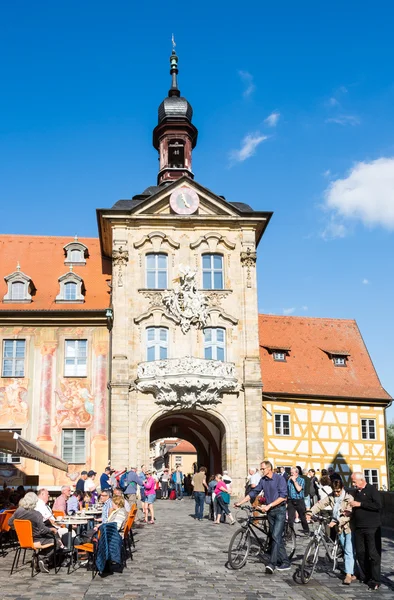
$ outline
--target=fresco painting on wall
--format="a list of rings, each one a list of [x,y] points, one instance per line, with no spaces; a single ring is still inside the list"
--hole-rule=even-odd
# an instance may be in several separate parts
[[[56,412],[54,426],[59,433],[63,427],[68,426],[83,427],[87,428],[91,426],[93,421],[94,408],[93,397],[87,383],[78,381],[60,378],[58,387],[55,393],[57,398],[56,405]]]
[[[27,423],[28,419],[28,406],[27,397],[28,379],[22,378],[17,378],[13,379],[5,380],[5,385],[0,388],[0,424],[10,427]]]

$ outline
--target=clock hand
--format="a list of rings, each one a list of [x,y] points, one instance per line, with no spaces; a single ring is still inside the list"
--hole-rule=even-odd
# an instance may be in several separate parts
[[[181,193],[181,199],[182,199],[184,204],[186,208],[190,208],[190,204],[186,201],[186,198],[184,193]]]

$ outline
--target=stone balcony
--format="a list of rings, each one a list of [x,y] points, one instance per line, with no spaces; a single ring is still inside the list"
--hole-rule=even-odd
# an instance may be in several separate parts
[[[237,393],[239,389],[239,384],[236,376],[234,363],[190,357],[191,356],[139,363],[137,371],[136,388],[141,392],[154,394],[157,404],[173,408],[179,408],[206,407],[210,405],[216,405],[221,402],[223,393]]]

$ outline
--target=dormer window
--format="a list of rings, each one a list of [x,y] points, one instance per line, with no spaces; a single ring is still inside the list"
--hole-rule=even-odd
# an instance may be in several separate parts
[[[82,266],[86,264],[86,259],[88,256],[88,249],[85,245],[78,241],[78,237],[75,235],[74,241],[67,244],[63,248],[66,256],[65,261],[65,265],[77,265]]]
[[[291,348],[289,347],[284,346],[280,345],[263,345],[263,346],[268,352],[268,353],[272,355],[274,361],[279,362],[286,362],[286,360],[290,353]]]
[[[330,350],[322,349],[328,356],[336,367],[346,367],[347,365],[348,357],[350,356],[350,352],[346,351],[338,350]]]
[[[32,302],[32,294],[34,293],[35,289],[34,285],[30,277],[25,274],[20,270],[20,267],[18,263],[17,271],[5,277],[8,288],[7,294],[3,298],[3,303],[28,303]]]
[[[85,290],[82,278],[75,273],[71,271],[64,275],[59,278],[60,291],[56,298],[56,303],[84,303],[84,294]]]
[[[333,356],[333,362],[335,366],[340,367],[346,367],[346,357],[344,356]]]

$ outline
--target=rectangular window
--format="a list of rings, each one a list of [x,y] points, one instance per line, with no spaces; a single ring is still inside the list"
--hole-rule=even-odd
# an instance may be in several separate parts
[[[146,329],[147,351],[147,361],[163,360],[168,358],[168,329],[160,327],[150,327]]]
[[[275,434],[278,435],[285,435],[289,436],[290,434],[290,415],[288,414],[275,414]]]
[[[346,366],[346,358],[342,356],[335,356],[334,355],[333,360],[335,366],[344,367]]]
[[[361,425],[362,439],[369,440],[375,440],[376,438],[376,423],[375,419],[361,419]]]
[[[69,377],[87,377],[87,340],[65,340],[65,357],[64,376]]]
[[[62,459],[70,463],[77,464],[84,464],[86,459],[85,458],[86,454],[85,450],[86,440],[86,429],[64,429],[62,432]]]
[[[223,266],[223,256],[219,254],[204,254],[202,257],[203,287],[205,289],[223,289],[224,285]]]
[[[175,463],[178,465],[182,465],[182,456],[175,456]]]
[[[10,454],[0,451],[0,463],[5,464],[18,464],[21,462],[20,455]],[[16,430],[11,430],[16,433],[21,434],[21,430],[19,429],[14,429]],[[2,429],[4,430],[0,430],[0,432],[10,431],[10,429]]]
[[[25,347],[26,343],[25,340],[3,340],[3,354],[2,377],[24,377],[25,367]]]
[[[274,352],[273,355],[273,357],[275,361],[279,361],[283,362],[286,361],[286,356],[284,352]]]
[[[150,289],[166,289],[168,284],[167,283],[167,270],[168,258],[166,254],[161,253],[155,254],[151,253],[146,255],[146,287]]]
[[[379,489],[379,474],[377,469],[364,469],[364,476],[367,482],[371,484],[378,489]]]
[[[211,359],[216,360],[225,361],[225,329],[221,328],[205,328],[204,331],[204,357],[207,359]]]

